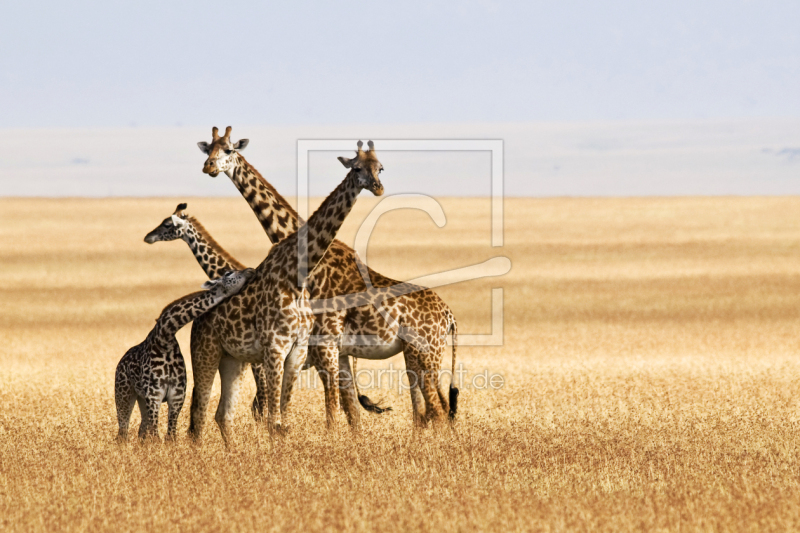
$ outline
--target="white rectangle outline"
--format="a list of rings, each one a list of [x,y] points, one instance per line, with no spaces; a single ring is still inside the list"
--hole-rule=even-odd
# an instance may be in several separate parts
[[[499,139],[479,140],[475,139],[372,139],[379,147],[379,151],[491,151],[491,247],[502,247],[504,243],[504,206],[503,202],[504,176],[503,140]],[[358,139],[297,139],[297,209],[299,217],[303,220],[309,220],[309,151],[340,151],[348,153],[353,151]],[[459,334],[458,345],[469,346],[501,346],[503,342],[503,288],[492,288],[492,334]],[[300,238],[297,246],[307,245],[307,240]],[[304,276],[304,272],[299,272],[299,276]],[[304,265],[297,264],[303,270]]]

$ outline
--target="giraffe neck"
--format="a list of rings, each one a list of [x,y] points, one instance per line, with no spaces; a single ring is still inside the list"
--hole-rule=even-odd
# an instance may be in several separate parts
[[[246,268],[218,244],[195,217],[190,217],[186,219],[188,226],[182,237],[190,248],[198,263],[210,279],[215,279],[219,277],[227,270],[242,270]]]
[[[163,345],[171,342],[177,332],[182,327],[222,301],[224,297],[215,296],[209,291],[199,291],[180,298],[165,307],[157,321],[154,331],[156,341]]]
[[[301,239],[307,237],[307,272],[311,273],[320,261],[335,238],[339,229],[355,203],[356,199],[362,188],[358,182],[357,174],[351,171],[334,191],[327,197],[309,219],[308,223],[303,225],[298,233]]]
[[[229,177],[253,211],[271,242],[276,244],[298,229],[299,223],[303,223],[294,209],[277,191],[274,187],[265,180],[258,171],[243,158],[241,154],[237,153],[233,170],[226,173]]]

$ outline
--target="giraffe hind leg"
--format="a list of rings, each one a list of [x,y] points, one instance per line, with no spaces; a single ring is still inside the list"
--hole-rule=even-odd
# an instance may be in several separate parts
[[[118,384],[115,393],[115,399],[119,429],[116,440],[123,441],[127,440],[130,420],[134,406],[136,402],[136,394],[132,387],[122,387]]]

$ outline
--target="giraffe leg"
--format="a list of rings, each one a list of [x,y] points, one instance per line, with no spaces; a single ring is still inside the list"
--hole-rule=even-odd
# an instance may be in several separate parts
[[[283,374],[283,364],[291,346],[284,342],[277,342],[274,340],[269,340],[261,344],[268,347],[264,359],[264,364],[266,371],[266,381],[268,413],[268,417],[267,421],[269,430],[271,434],[282,434],[280,405]]]
[[[255,420],[259,421],[263,420],[264,412],[267,403],[266,390],[266,375],[264,369],[263,364],[259,363],[253,363],[251,367],[256,386],[256,394],[252,402],[251,411]]]
[[[175,386],[170,388],[167,395],[168,411],[168,426],[166,438],[171,441],[176,440],[178,419],[185,401],[187,382],[187,375],[185,362],[181,356],[177,361],[175,370],[173,371],[177,382]]]
[[[337,414],[339,402],[339,393],[338,348],[332,344],[325,344],[323,345],[309,347],[309,357],[313,357],[316,368],[323,385],[324,390],[326,417],[326,423],[329,430],[336,426]]]
[[[358,401],[353,381],[355,377],[351,368],[349,356],[343,355],[339,355],[339,391],[341,395],[341,402],[349,423],[353,430],[358,430],[360,427],[360,413]]]
[[[176,440],[178,419],[185,400],[185,387],[181,390],[172,391],[168,396],[168,426],[166,439],[171,441]]]
[[[194,384],[191,400],[189,434],[194,440],[200,440],[206,421],[206,415],[214,380],[223,355],[223,351],[214,335],[210,324],[202,318],[195,320],[192,326],[191,347],[191,356]]]
[[[413,370],[416,375],[416,384],[420,388],[425,404],[425,421],[431,420],[437,423],[444,419],[444,412],[441,400],[439,394],[439,366],[436,357],[429,357],[427,361],[422,357],[428,354],[422,354],[413,344],[407,344],[404,349],[404,354],[406,361],[407,367]]]
[[[287,430],[289,422],[289,411],[291,404],[291,396],[301,368],[305,362],[307,356],[308,348],[307,344],[303,343],[297,343],[291,350],[285,360],[283,366],[284,370],[282,379],[280,408],[284,429]]]
[[[126,374],[118,369],[117,373],[115,387],[115,400],[119,429],[117,437],[117,441],[125,441],[128,437],[128,430],[131,416],[136,399],[136,394]]]
[[[412,386],[410,390],[412,403],[413,419],[414,426],[419,427],[426,427],[426,414],[425,401],[419,385]],[[410,375],[408,379],[412,379]]]
[[[137,395],[136,399],[140,414],[141,419],[138,434],[138,439],[144,439],[148,430],[149,420],[149,414],[147,405],[144,398]]]
[[[148,420],[145,435],[148,438],[158,439],[158,422],[160,406],[161,402],[160,399],[152,398],[146,398],[145,401],[148,413]]]
[[[238,394],[246,368],[247,363],[239,361],[228,355],[221,358],[219,366],[221,389],[221,394],[220,399],[216,413],[215,420],[221,432],[223,438],[227,444],[229,440]]]

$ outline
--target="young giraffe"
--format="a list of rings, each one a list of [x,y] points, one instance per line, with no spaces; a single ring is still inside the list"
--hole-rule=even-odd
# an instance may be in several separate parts
[[[229,434],[244,363],[263,361],[266,373],[267,421],[270,431],[283,430],[282,417],[288,413],[291,390],[307,352],[307,336],[314,321],[304,287],[298,288],[298,259],[307,267],[307,272],[312,272],[325,254],[344,220],[352,208],[360,191],[365,188],[377,196],[384,194],[377,167],[352,169],[340,184],[325,200],[306,224],[273,247],[257,269],[255,278],[240,292],[204,316],[192,329],[192,359],[195,385],[192,397],[190,433],[197,438],[201,435],[213,380],[218,368],[221,376],[222,394],[215,418],[226,442]],[[301,255],[298,250],[299,232],[307,243],[307,250]]]
[[[161,241],[170,241],[180,239],[187,243],[195,258],[209,279],[215,279],[221,276],[225,271],[242,270],[247,268],[220,246],[196,218],[188,215],[185,211],[187,207],[187,203],[180,203],[172,215],[164,219],[162,223],[145,236],[144,241],[149,244]],[[257,390],[257,394],[254,399],[251,407],[254,418],[259,419],[263,416],[264,402],[266,398],[265,381],[266,377],[261,363],[253,363],[251,367]]]
[[[446,346],[446,335],[453,335],[453,373],[455,369],[457,327],[455,319],[449,308],[434,291],[421,287],[415,292],[391,297],[389,288],[400,285],[407,287],[366,267],[371,286],[370,295],[390,298],[385,300],[368,300],[374,304],[353,308],[316,308],[317,318],[311,333],[325,342],[309,347],[309,359],[320,369],[326,398],[326,411],[330,425],[336,408],[337,388],[334,384],[338,375],[343,407],[352,426],[359,426],[359,414],[348,356],[376,359],[385,359],[403,351],[411,385],[411,393],[415,424],[424,426],[428,420],[440,420],[447,409],[451,418],[455,416],[458,391],[451,383],[449,399],[440,386],[438,373]],[[201,142],[197,144],[208,156],[202,171],[214,177],[225,172],[248,203],[273,243],[279,242],[302,222],[293,208],[239,153],[250,142],[246,139],[231,143],[229,126],[223,136],[219,137],[217,128],[212,128],[212,143]],[[311,299],[332,302],[339,296],[365,292],[367,288],[352,248],[336,240],[307,281]],[[370,141],[370,151],[362,152],[360,143],[354,159],[338,158],[345,167],[355,171],[382,169]],[[378,339],[366,343],[362,339]]]
[[[142,419],[138,437],[157,436],[160,403],[167,402],[169,407],[167,439],[175,439],[178,417],[184,402],[186,387],[186,366],[175,335],[180,328],[221,302],[229,296],[238,292],[255,273],[253,269],[246,270],[227,272],[221,278],[206,282],[203,286],[205,290],[182,297],[165,307],[153,328],[143,342],[129,349],[117,365],[115,376],[115,399],[119,427],[118,440],[127,440],[129,423],[134,403],[138,403]]]

